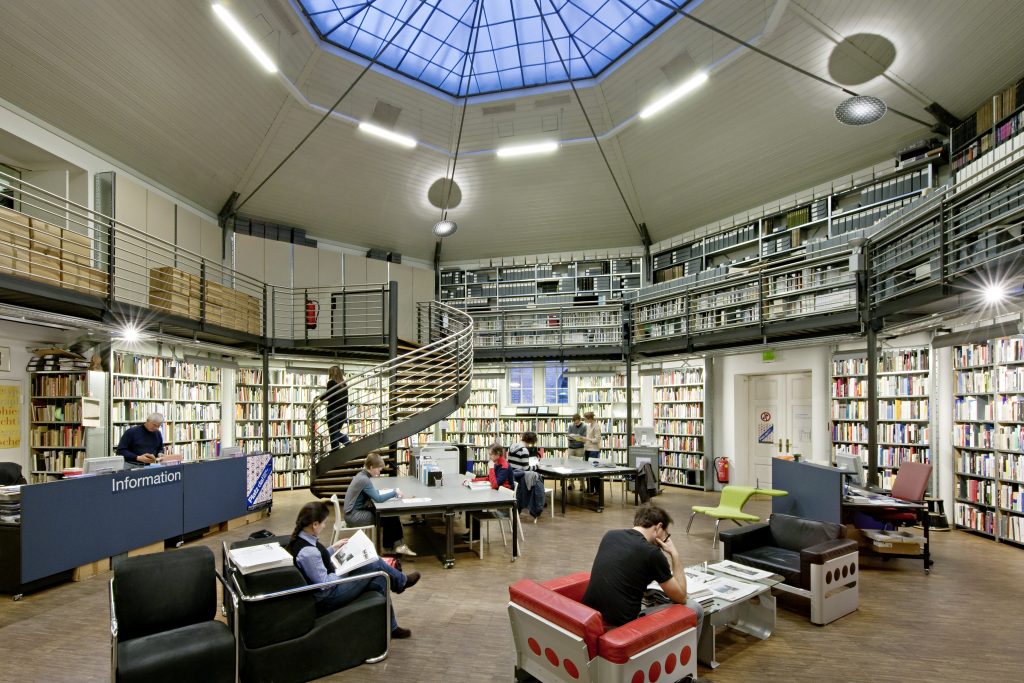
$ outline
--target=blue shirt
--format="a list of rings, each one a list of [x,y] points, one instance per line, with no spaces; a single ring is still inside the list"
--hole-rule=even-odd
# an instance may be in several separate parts
[[[130,428],[122,435],[116,448],[116,453],[124,457],[126,462],[137,462],[137,457],[144,454],[159,455],[163,449],[163,442],[160,430],[151,432],[143,425],[137,425]]]
[[[323,558],[317,546],[318,542],[317,538],[305,531],[300,531],[298,536],[312,545],[302,548],[296,556],[295,560],[303,574],[312,585],[336,580],[340,577],[333,572],[329,572],[324,564]],[[315,591],[315,598],[320,599],[326,595],[330,587]],[[328,549],[328,554],[333,554],[333,549]]]

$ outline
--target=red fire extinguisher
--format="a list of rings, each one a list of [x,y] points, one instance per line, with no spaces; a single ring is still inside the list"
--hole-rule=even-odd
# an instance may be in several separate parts
[[[316,329],[319,310],[319,303],[311,299],[306,299],[305,304],[305,325],[308,330]]]
[[[717,480],[720,483],[729,483],[729,459],[725,457],[719,457],[715,459],[715,465]]]

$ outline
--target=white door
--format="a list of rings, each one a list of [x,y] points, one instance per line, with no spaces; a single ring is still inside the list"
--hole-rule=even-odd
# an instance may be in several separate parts
[[[749,394],[748,420],[752,427],[748,434],[748,449],[747,480],[749,484],[764,488],[771,486],[771,458],[781,452],[797,453],[809,458],[811,451],[811,372],[774,375],[759,375],[750,377]]]

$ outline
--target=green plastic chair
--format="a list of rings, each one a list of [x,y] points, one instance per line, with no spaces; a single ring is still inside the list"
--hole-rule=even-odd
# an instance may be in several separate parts
[[[694,517],[700,513],[716,519],[715,532],[712,548],[717,547],[719,536],[719,525],[723,519],[731,520],[740,526],[742,522],[752,523],[761,521],[759,516],[743,512],[742,508],[752,496],[760,494],[774,497],[788,495],[786,491],[774,489],[762,489],[746,486],[728,485],[723,487],[719,503],[717,507],[703,506],[692,506],[692,513],[685,533],[689,534]]]

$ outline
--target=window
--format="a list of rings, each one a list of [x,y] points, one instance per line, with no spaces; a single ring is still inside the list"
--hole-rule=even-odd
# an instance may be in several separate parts
[[[547,365],[544,370],[545,404],[550,405],[565,405],[569,403],[568,376],[565,364],[554,364],[552,365]]]
[[[533,367],[513,367],[509,369],[509,400],[512,405],[529,405],[533,404]]]

